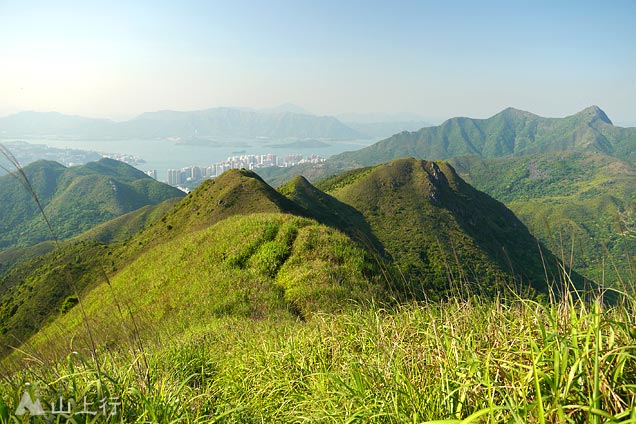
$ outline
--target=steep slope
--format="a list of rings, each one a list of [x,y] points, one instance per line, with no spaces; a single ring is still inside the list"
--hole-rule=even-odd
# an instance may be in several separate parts
[[[105,281],[106,275],[113,276],[148,250],[190,233],[205,229],[218,222],[235,215],[248,215],[256,213],[290,213],[300,215],[307,214],[304,210],[266,184],[253,172],[245,170],[230,170],[214,180],[208,180],[176,204],[163,204],[160,210],[139,211],[104,224],[64,244],[61,248],[22,263],[5,272],[0,281],[0,323],[1,331],[0,344],[5,344],[16,338],[23,340],[59,311],[66,299],[73,298],[75,290],[82,291],[89,290]],[[127,239],[136,228],[142,230]],[[165,213],[158,215],[167,208]]]
[[[374,165],[396,158],[410,156],[423,159],[434,160],[464,155],[475,155],[485,157],[502,157],[571,150],[602,153],[629,160],[636,160],[636,128],[625,128],[615,127],[605,113],[596,106],[591,106],[576,114],[565,118],[545,118],[526,112],[509,108],[487,119],[451,118],[439,126],[424,128],[415,132],[402,132],[359,151],[343,153],[331,159],[337,163],[364,166]]]
[[[289,213],[301,216],[307,214],[303,209],[282,195],[266,183],[254,171],[233,169],[227,171],[217,178],[206,180],[190,193],[178,204],[162,218],[163,226],[155,228],[152,231],[159,231],[165,234],[169,232],[178,233],[204,228],[233,215],[245,215],[262,212],[272,212]]]
[[[74,244],[80,241],[93,241],[107,244],[121,242],[132,236],[157,221],[178,202],[180,198],[173,198],[156,205],[148,205],[98,225],[83,233],[61,243],[66,244]],[[56,244],[52,241],[46,241],[24,248],[13,248],[0,251],[0,277],[6,273],[19,263],[28,261],[52,251]]]
[[[629,259],[636,250],[636,238],[628,231],[636,197],[636,166],[632,163],[601,154],[572,152],[563,152],[556,155],[534,155],[517,158],[499,158],[489,159],[472,156],[450,159],[451,163],[463,177],[477,188],[506,203],[530,229],[540,239],[568,262],[572,259],[574,267],[587,277],[600,282],[604,279],[606,284],[616,284],[620,278],[628,279],[634,271]]]
[[[285,185],[279,188],[278,191],[304,209],[307,215],[326,225],[339,229],[370,251],[385,257],[387,253],[381,243],[377,238],[362,213],[351,206],[318,189],[302,176],[297,176]]]
[[[159,325],[177,334],[192,325],[226,317],[254,319],[309,319],[317,311],[336,312],[348,307],[350,303],[385,298],[384,289],[366,252],[343,234],[309,219],[278,213],[256,213],[230,217],[204,229],[187,233],[144,250],[112,276],[109,284],[98,283],[82,297],[93,339],[100,345],[108,343],[111,348],[120,342],[127,343],[134,332],[149,344],[158,339],[154,329]],[[89,347],[84,319],[79,308],[68,307],[77,302],[70,296],[49,313],[50,324],[38,335],[29,341],[29,346],[50,354],[68,349],[68,340],[73,340],[74,349],[81,351]],[[17,321],[13,315],[4,320],[2,342],[5,347],[34,333],[45,321],[41,310],[30,306],[30,314]],[[33,290],[35,297],[40,295],[40,290]]]
[[[147,205],[154,205],[171,198],[180,197],[185,195],[179,190],[154,180],[138,170],[124,163],[109,159],[102,159],[85,165],[67,168],[55,162],[39,161],[25,167],[24,171],[43,207],[58,238],[63,239],[79,234],[98,224]],[[0,250],[15,247],[25,247],[51,239],[51,235],[31,194],[26,190],[21,180],[10,175],[0,176]]]
[[[4,355],[10,352],[9,346],[24,341],[51,320],[42,333],[29,342],[30,347],[50,354],[68,349],[68,340],[72,339],[77,350],[88,349],[85,321],[79,308],[72,308],[78,301],[69,290],[69,279],[92,277],[81,296],[94,339],[100,345],[107,342],[111,346],[120,342],[126,343],[128,335],[136,331],[149,342],[157,338],[153,330],[159,323],[175,332],[181,331],[196,322],[225,317],[256,319],[308,319],[318,311],[336,312],[348,307],[351,301],[385,300],[384,288],[367,253],[342,233],[309,219],[280,213],[254,213],[229,217],[207,228],[191,231],[139,251],[125,262],[119,256],[127,254],[126,244],[119,247],[84,244],[83,252],[94,261],[99,257],[107,258],[101,263],[74,262],[73,255],[78,251],[54,252],[50,254],[66,260],[44,261],[43,269],[49,269],[41,285],[18,285],[11,293],[10,299],[22,299],[22,304],[3,304],[0,310],[2,329],[0,354]],[[108,285],[99,274],[99,267],[112,258],[121,269],[108,271],[111,276]],[[127,243],[128,248],[137,246],[134,238]],[[58,300],[46,305],[41,302]]]
[[[406,281],[418,282],[413,289],[434,298],[449,288],[449,279],[456,284],[461,281],[485,292],[497,291],[500,284],[510,283],[512,275],[539,290],[546,290],[546,279],[537,242],[522,223],[502,204],[465,183],[448,164],[410,159],[400,159],[375,167],[352,171],[319,183],[318,187],[342,202],[350,205],[362,213],[375,234],[395,261]],[[551,269],[556,262],[547,250],[544,254]]]

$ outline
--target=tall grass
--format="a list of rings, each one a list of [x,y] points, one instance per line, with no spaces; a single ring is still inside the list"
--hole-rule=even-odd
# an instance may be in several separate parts
[[[27,381],[39,387],[42,399],[97,397],[116,395],[122,400],[122,413],[111,420],[127,422],[354,422],[609,422],[636,422],[636,300],[626,295],[626,301],[614,306],[604,305],[599,299],[589,304],[568,296],[559,301],[544,304],[522,298],[451,300],[443,303],[405,304],[386,310],[376,305],[361,305],[339,315],[317,314],[308,323],[224,318],[195,324],[180,336],[152,347],[148,356],[152,385],[140,385],[134,364],[142,358],[125,351],[102,353],[102,384],[93,365],[76,354],[51,367],[36,366],[6,377],[0,385],[2,401],[9,412],[15,409]]]

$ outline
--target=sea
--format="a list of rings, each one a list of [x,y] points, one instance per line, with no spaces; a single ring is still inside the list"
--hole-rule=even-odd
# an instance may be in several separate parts
[[[373,139],[334,141],[325,141],[326,146],[316,146],[304,148],[294,147],[281,147],[281,145],[288,144],[288,140],[258,140],[237,139],[214,144],[199,143],[195,144],[184,144],[174,140],[164,139],[142,139],[100,140],[96,141],[38,137],[2,140],[2,142],[22,141],[31,144],[37,144],[60,149],[77,149],[118,156],[133,156],[138,161],[132,161],[132,165],[143,171],[157,170],[158,181],[167,181],[167,169],[178,169],[189,166],[206,166],[227,160],[230,156],[274,154],[280,157],[296,154],[300,154],[306,157],[317,155],[326,159],[334,155],[347,151],[354,151],[370,145],[379,140]],[[269,143],[277,147],[268,147]]]

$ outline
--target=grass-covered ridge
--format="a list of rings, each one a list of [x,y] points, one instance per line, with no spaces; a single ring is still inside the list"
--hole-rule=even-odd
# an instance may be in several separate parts
[[[221,317],[243,318],[252,320],[271,319],[308,319],[318,311],[336,312],[346,310],[352,302],[386,301],[387,291],[375,276],[374,267],[367,253],[343,234],[309,219],[281,214],[253,214],[231,217],[203,230],[193,232],[149,249],[118,273],[107,283],[101,284],[83,296],[83,308],[88,318],[93,338],[101,346],[126,345],[128,334],[136,332],[149,342],[155,338],[154,331],[161,322],[163,331],[173,334],[188,328],[190,321],[201,322]],[[68,349],[68,343],[73,339],[73,349],[80,351],[90,346],[82,309],[73,308],[63,313],[27,343],[28,348],[53,354]]]
[[[253,172],[245,170],[231,170],[214,180],[208,180],[179,202],[169,201],[148,209],[140,209],[98,226],[62,244],[61,248],[51,251],[53,244],[38,245],[28,249],[8,252],[0,255],[4,263],[0,271],[0,354],[6,353],[8,346],[15,346],[37,331],[44,323],[53,318],[69,299],[77,304],[77,296],[101,284],[124,268],[148,249],[195,231],[207,228],[215,223],[238,214],[247,215],[260,212],[290,212],[303,215],[304,211],[265,183]]]
[[[473,290],[494,293],[501,289],[501,285],[513,283],[516,279],[541,291],[546,291],[546,270],[541,260],[540,246],[524,225],[502,204],[465,183],[448,164],[408,159],[399,159],[389,163],[346,173],[323,181],[317,185],[340,201],[353,207],[362,214],[379,240],[393,258],[403,278],[408,282],[415,282],[415,291],[435,299],[450,287],[449,282],[465,284]],[[544,260],[550,280],[559,278],[555,269],[556,259],[545,249]]]
[[[318,187],[299,177],[277,192],[250,171],[231,171],[191,193],[161,216],[150,210],[108,225],[20,267],[26,280],[43,276],[39,289],[19,282],[12,287],[22,292],[22,311],[42,315],[30,330],[33,335],[0,362],[0,421],[39,421],[12,416],[25,390],[39,397],[47,408],[59,398],[69,402],[72,418],[81,422],[426,422],[434,419],[449,422],[629,422],[636,421],[636,305],[632,282],[610,307],[596,291],[582,301],[567,274],[562,281],[530,279],[549,295],[536,301],[519,297],[515,275],[532,276],[542,264],[531,252],[537,242],[508,208],[465,183],[449,164],[403,159],[329,179]],[[82,407],[100,405],[104,399],[118,402],[116,415],[81,416]],[[57,311],[39,311],[34,302],[45,290],[60,303]],[[65,286],[85,279],[81,296],[63,298]],[[426,297],[426,302],[403,301],[405,292]],[[143,228],[130,238],[121,238],[135,227]],[[47,421],[64,421],[67,416],[48,416]],[[546,251],[542,261],[553,261]],[[102,236],[116,242],[105,245]]]
[[[282,184],[295,175],[304,175],[313,182],[332,174],[331,182],[356,174],[352,169],[379,164],[396,158],[409,156],[427,160],[447,159],[470,184],[506,204],[534,234],[565,263],[587,278],[620,286],[636,272],[631,255],[636,245],[633,231],[628,230],[634,226],[636,210],[635,199],[636,128],[616,127],[600,108],[592,106],[576,114],[563,118],[545,118],[526,112],[509,108],[487,119],[453,118],[440,125],[413,132],[403,132],[363,149],[338,155],[319,165],[277,170],[263,170],[262,175],[273,184]]]
[[[560,273],[554,257],[547,249],[541,252],[538,243],[508,208],[469,186],[446,164],[404,159],[372,168],[352,172],[324,181],[321,185],[329,194],[300,177],[276,191],[253,172],[245,170],[230,170],[214,180],[208,180],[177,203],[167,203],[151,209],[142,209],[101,225],[48,253],[9,267],[0,277],[0,354],[4,354],[37,332],[42,326],[55,320],[58,313],[72,311],[80,299],[127,271],[129,266],[156,249],[237,216],[250,216],[261,213],[286,214],[310,218],[330,228],[366,255],[367,264],[374,264],[363,275],[372,283],[390,287],[395,299],[438,299],[456,293],[475,292],[494,295],[504,287],[513,286],[545,293]],[[298,306],[295,296],[308,290],[323,298],[316,305],[330,305],[329,297],[350,296],[360,300],[375,297],[359,295],[349,284],[352,277],[326,273],[314,264],[311,250],[301,251],[290,263],[295,263],[294,272],[284,277],[278,275],[279,261],[291,258],[288,248],[272,241],[256,256],[269,264],[271,277],[276,276],[290,301],[289,305],[302,317],[324,307]],[[228,235],[228,243],[240,246],[248,240],[241,234]],[[147,269],[162,270],[161,257],[153,256],[157,263],[146,260]],[[331,279],[343,282],[339,289],[321,284]],[[211,272],[203,262],[197,272]],[[52,246],[33,247],[33,253],[39,252]],[[134,297],[145,289],[138,287],[131,292]],[[306,243],[316,243],[312,235]]]

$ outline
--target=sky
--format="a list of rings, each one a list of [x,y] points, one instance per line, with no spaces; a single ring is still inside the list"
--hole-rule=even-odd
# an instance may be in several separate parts
[[[0,116],[26,110],[47,111],[123,120],[151,110],[192,110],[223,106],[264,108],[290,102],[318,115],[353,113],[414,114],[435,122],[455,116],[486,118],[509,106],[552,117],[568,116],[594,104],[602,108],[616,124],[636,125],[636,1],[423,1],[292,0],[242,1],[120,1],[66,1],[0,0]]]

